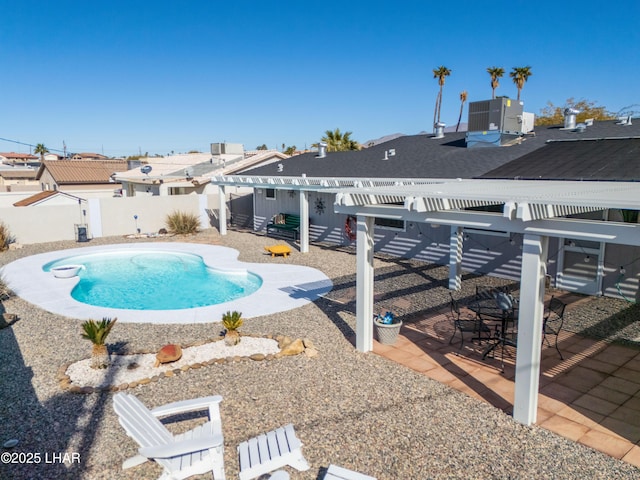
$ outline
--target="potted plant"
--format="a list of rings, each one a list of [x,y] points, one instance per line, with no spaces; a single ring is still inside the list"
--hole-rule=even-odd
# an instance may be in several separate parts
[[[243,325],[243,320],[241,317],[241,312],[235,311],[228,311],[222,315],[222,322],[226,330],[224,338],[225,344],[228,346],[233,346],[238,344],[241,340],[239,331],[237,330]]]
[[[117,320],[117,318],[112,319],[108,318],[104,318],[100,321],[96,321],[91,319],[86,321],[82,324],[83,332],[82,337],[91,341],[93,344],[91,359],[91,367],[96,369],[107,368],[110,363],[109,353],[105,343],[106,339]]]
[[[394,344],[396,341],[402,325],[402,321],[391,312],[387,312],[383,315],[374,315],[373,319],[377,338],[380,343],[386,345]]]

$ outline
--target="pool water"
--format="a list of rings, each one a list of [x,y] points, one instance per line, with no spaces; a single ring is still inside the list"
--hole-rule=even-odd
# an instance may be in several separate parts
[[[259,276],[245,270],[223,271],[208,267],[199,256],[194,254],[156,251],[136,252],[115,252],[81,255],[59,259],[48,263],[42,267],[46,271],[65,265],[83,265],[78,274],[80,281],[71,292],[71,296],[77,301],[95,306],[135,310],[173,310],[216,305],[250,295],[261,287],[263,281]]]

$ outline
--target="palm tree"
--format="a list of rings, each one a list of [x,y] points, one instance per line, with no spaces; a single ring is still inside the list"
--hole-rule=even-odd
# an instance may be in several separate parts
[[[445,82],[446,77],[451,74],[451,70],[444,66],[440,66],[433,70],[434,78],[438,78],[439,91],[436,102],[436,109],[434,113],[434,127],[435,129],[435,124],[440,122],[440,118],[442,99],[442,93]]]
[[[491,77],[492,99],[495,99],[495,91],[499,86],[499,78],[503,77],[505,71],[503,67],[497,67],[488,67],[487,70]]]
[[[49,152],[49,151],[44,144],[40,143],[35,146],[34,152],[35,154],[39,154],[41,158],[41,162],[45,161],[44,160],[44,155]]]
[[[462,91],[460,94],[461,105],[460,109],[459,116],[456,128],[456,132],[458,132],[459,127],[461,120],[462,115],[463,113],[464,103],[466,102],[467,98],[467,91]]]
[[[330,152],[340,151],[357,150],[361,148],[358,142],[350,138],[352,132],[346,132],[342,133],[338,127],[333,131],[329,130],[325,131],[325,136],[321,137],[321,142],[327,143],[327,151]]]
[[[520,100],[520,94],[522,89],[524,85],[528,79],[532,74],[530,65],[523,67],[514,67],[510,73],[510,76],[517,87],[518,91],[517,100]]]

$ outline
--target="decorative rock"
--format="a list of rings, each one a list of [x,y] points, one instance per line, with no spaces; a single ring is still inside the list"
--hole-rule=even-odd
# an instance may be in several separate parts
[[[284,356],[298,355],[298,354],[302,353],[305,349],[304,345],[301,339],[297,339],[288,344],[282,349],[280,353]]]
[[[313,348],[306,348],[304,352],[305,356],[309,357],[307,358],[312,358],[317,356],[319,352],[318,351],[317,349]]]
[[[304,338],[302,341],[306,349],[313,349],[315,350],[316,348],[312,341],[308,338]]]
[[[259,354],[254,354],[249,357],[250,358],[255,361],[260,361],[265,359],[267,357],[263,354],[257,353]]]
[[[179,360],[182,356],[182,350],[180,346],[173,344],[169,344],[162,347],[156,356],[156,362],[154,366],[157,367],[163,363],[168,363],[173,362]]]
[[[291,343],[292,343],[292,339],[286,336],[280,336],[276,339],[278,342],[278,346],[281,350],[282,349]]]

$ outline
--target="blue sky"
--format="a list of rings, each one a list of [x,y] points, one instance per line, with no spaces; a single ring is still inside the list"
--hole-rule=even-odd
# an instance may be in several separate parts
[[[460,106],[459,93],[466,89],[470,102],[491,98],[489,66],[502,66],[507,72],[496,93],[516,99],[517,91],[508,73],[514,66],[531,66],[532,74],[522,92],[525,110],[538,115],[548,100],[562,106],[568,97],[589,99],[615,112],[633,104],[639,112],[640,44],[640,2],[636,0],[597,2],[591,0],[458,2],[404,1],[293,1],[116,0],[70,1],[0,0],[0,137],[29,144],[43,143],[50,149],[62,149],[63,140],[70,152],[100,152],[111,156],[208,150],[211,142],[243,143],[248,150],[264,143],[270,148],[292,145],[302,148],[318,141],[326,130],[339,128],[361,142],[397,132],[412,134],[431,130],[438,86],[431,70],[443,64],[453,71],[445,83],[441,119],[448,125],[456,125]],[[29,147],[0,140],[0,151],[29,152]]]

